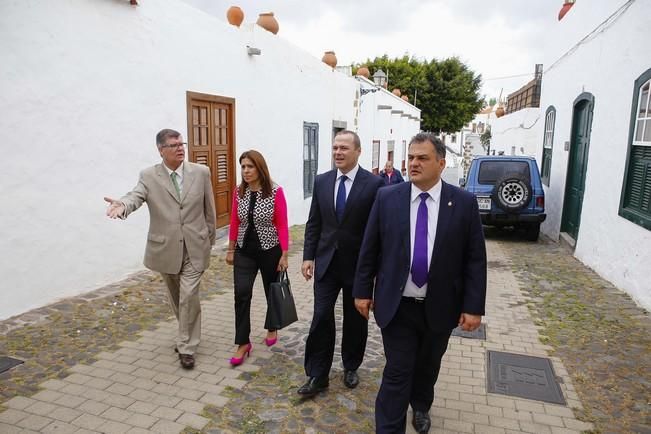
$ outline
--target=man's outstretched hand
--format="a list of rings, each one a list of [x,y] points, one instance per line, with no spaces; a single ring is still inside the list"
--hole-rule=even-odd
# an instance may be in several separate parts
[[[125,210],[125,207],[123,203],[117,200],[108,197],[104,197],[104,200],[110,204],[107,209],[106,214],[108,217],[114,219],[121,218]]]

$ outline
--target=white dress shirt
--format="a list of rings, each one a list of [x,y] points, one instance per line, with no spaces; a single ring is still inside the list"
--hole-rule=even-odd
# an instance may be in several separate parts
[[[428,271],[431,261],[436,233],[439,209],[442,184],[440,180],[428,191],[429,196],[426,200],[428,211],[427,257]],[[415,234],[418,209],[421,202],[419,195],[423,192],[412,183],[411,188],[410,217],[410,268],[413,261],[413,253],[415,242]],[[419,289],[413,281],[410,272],[403,292],[403,296],[412,297],[425,297],[427,292],[427,282]]]
[[[183,161],[176,170],[172,170],[163,163],[164,166],[168,172],[168,174],[170,177],[170,182],[172,182],[171,180],[171,176],[172,172],[175,172],[177,176],[176,176],[178,187],[179,185],[179,193],[182,194],[183,190],[183,165],[184,167]]]
[[[353,184],[356,175],[359,169],[359,165],[357,165],[347,173],[343,173],[338,168],[337,172],[337,176],[335,184],[334,193],[334,206],[336,210],[336,202],[337,194],[340,182],[343,175],[347,176],[344,186],[345,186],[346,195],[346,199],[347,199]]]

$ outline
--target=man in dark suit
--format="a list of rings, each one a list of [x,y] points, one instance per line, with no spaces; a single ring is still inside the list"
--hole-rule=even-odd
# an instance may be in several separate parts
[[[376,401],[376,433],[405,432],[407,408],[411,404],[414,414],[412,424],[418,433],[427,433],[431,424],[429,413],[434,397],[434,387],[451,332],[458,324],[466,331],[475,330],[480,324],[485,307],[486,287],[486,250],[477,202],[473,195],[442,181],[440,176],[445,166],[445,146],[433,135],[420,133],[411,140],[408,153],[410,182],[380,189],[370,214],[360,254],[353,292],[356,308],[366,318],[373,309],[376,321],[382,332],[386,362],[381,385]]]
[[[355,388],[359,382],[357,370],[363,360],[367,337],[367,320],[355,309],[352,293],[355,269],[366,224],[377,190],[382,184],[381,179],[359,166],[358,161],[361,151],[360,139],[355,132],[344,130],[336,134],[332,150],[336,169],[318,175],[315,180],[310,212],[305,231],[304,258],[301,271],[307,281],[314,276],[314,312],[305,351],[305,370],[309,380],[297,390],[299,395],[306,397],[313,396],[329,386],[329,373],[333,360],[336,334],[334,309],[340,290],[343,289],[343,328],[341,350],[344,369],[344,384],[349,388]]]

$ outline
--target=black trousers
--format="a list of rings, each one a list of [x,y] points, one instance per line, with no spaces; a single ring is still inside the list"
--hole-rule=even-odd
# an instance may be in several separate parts
[[[335,253],[328,269],[322,279],[314,282],[314,311],[305,351],[305,371],[308,377],[327,377],[332,366],[334,354],[336,333],[335,314],[335,306],[340,290],[343,290],[343,319],[341,349],[341,353],[344,369],[349,370],[356,370],[362,363],[366,346],[368,331],[368,321],[358,313],[354,306],[354,300],[352,296],[353,274],[345,275],[340,270],[350,269],[350,264],[341,264]]]
[[[278,279],[277,267],[282,254],[281,247],[278,245],[268,250],[257,249],[250,251],[236,248],[234,255],[234,295],[235,317],[235,344],[242,345],[250,343],[250,312],[253,286],[259,270],[261,274],[266,297],[268,293],[270,283]],[[265,329],[269,329],[265,321]]]
[[[382,331],[386,363],[380,388],[376,400],[375,408],[376,416],[376,433],[404,433],[406,429],[406,415],[409,404],[414,410],[427,412],[431,407],[434,397],[434,386],[438,377],[442,357],[446,351],[451,332],[435,333],[428,329],[424,303],[416,303],[403,299],[394,318]]]

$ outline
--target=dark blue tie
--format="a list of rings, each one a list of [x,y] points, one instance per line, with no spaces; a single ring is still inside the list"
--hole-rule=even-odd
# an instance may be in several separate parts
[[[426,201],[429,196],[428,192],[424,192],[419,195],[421,200],[418,208],[415,231],[413,257],[411,270],[412,280],[419,289],[427,282],[428,272],[428,266],[427,262],[428,256],[427,248],[428,240],[428,213]]]
[[[337,220],[340,224],[343,219],[345,209],[346,197],[345,181],[348,179],[346,175],[342,175],[340,178],[340,182],[338,188],[336,199],[336,207],[335,209],[336,211]]]

